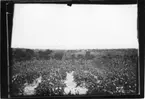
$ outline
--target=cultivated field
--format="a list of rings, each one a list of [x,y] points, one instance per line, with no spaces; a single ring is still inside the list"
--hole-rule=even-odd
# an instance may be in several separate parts
[[[63,51],[52,50],[46,51],[36,50],[14,49],[12,49],[11,74],[11,96],[25,96],[30,95],[49,96],[60,95],[58,96],[67,95],[129,95],[137,93],[137,51],[136,49],[122,49],[100,50],[95,50]]]

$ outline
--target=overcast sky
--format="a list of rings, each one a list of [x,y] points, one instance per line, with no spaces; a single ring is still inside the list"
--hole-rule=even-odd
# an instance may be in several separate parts
[[[124,48],[138,48],[137,31],[137,5],[75,5],[75,4],[70,7],[66,5],[62,4],[15,4],[14,11],[13,25],[12,38],[12,48],[28,48],[37,49],[35,48],[44,49],[95,49],[95,48],[99,49]]]

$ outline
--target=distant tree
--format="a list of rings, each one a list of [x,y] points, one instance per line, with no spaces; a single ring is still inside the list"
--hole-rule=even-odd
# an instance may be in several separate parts
[[[39,59],[47,59],[45,60],[50,59],[50,55],[52,52],[52,50],[46,50],[44,51],[39,51],[38,53]]]
[[[82,50],[79,51],[74,53],[76,58],[79,58],[77,57],[82,55],[84,57],[85,57],[86,51]]]
[[[34,51],[30,49],[26,49],[26,59],[30,60],[31,59],[35,56]]]
[[[76,57],[79,59],[83,59],[84,57],[85,56],[80,54]]]
[[[53,51],[48,49],[43,52],[48,55],[52,53],[52,52]]]
[[[73,59],[75,59],[75,54],[72,54],[71,57]]]
[[[87,59],[91,59],[95,58],[95,56],[90,54],[90,51],[87,51],[85,57]]]
[[[57,52],[56,54],[55,52],[54,58],[58,60],[62,60],[64,53],[62,52]]]
[[[24,57],[26,56],[24,52],[20,49],[16,49],[12,51],[12,56],[13,60],[17,61],[21,61],[23,58]]]
[[[34,54],[33,50],[27,49],[23,50],[25,49],[14,49],[16,50],[12,50],[12,56],[13,60],[18,61],[24,61],[32,59],[33,56],[34,58]]]

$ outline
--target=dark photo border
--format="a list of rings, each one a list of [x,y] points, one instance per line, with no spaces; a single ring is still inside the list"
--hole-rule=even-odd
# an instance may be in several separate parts
[[[138,83],[137,81],[138,89],[138,94],[136,95],[130,95],[112,96],[72,96],[57,96],[39,97],[27,97],[29,96],[23,97],[16,97],[19,98],[60,98],[101,98],[143,98],[144,96],[144,62],[145,60],[144,55],[145,57],[144,50],[144,32],[145,34],[144,27],[145,25],[143,19],[144,21],[145,16],[143,16],[144,8],[144,0],[103,0],[6,0],[2,0],[1,5],[1,57],[1,80],[1,97],[4,98],[13,98],[11,97],[10,96],[10,73],[11,73],[10,69],[11,69],[9,60],[11,60],[11,56],[9,56],[9,53],[11,53],[11,47],[10,49],[11,43],[12,32],[13,20],[14,8],[14,4],[27,4],[32,3],[51,4],[66,4],[69,6],[71,6],[73,4],[109,4],[120,5],[133,4],[137,4],[138,16],[137,22],[138,20],[137,26],[138,32],[139,52],[138,50],[139,54],[138,60],[139,58],[138,65],[139,67],[137,71],[138,71]],[[15,96],[14,98],[16,98]]]

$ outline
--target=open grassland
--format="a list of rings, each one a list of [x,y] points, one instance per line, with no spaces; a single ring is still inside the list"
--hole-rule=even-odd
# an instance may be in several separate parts
[[[54,58],[46,59],[38,59],[34,58],[30,60],[22,61],[15,61],[13,57],[12,63],[12,67],[11,71],[12,75],[11,86],[11,94],[14,96],[24,95],[24,89],[26,81],[29,84],[33,83],[35,79],[36,79],[41,76],[42,77],[42,81],[41,82],[35,90],[36,91],[34,95],[46,96],[57,95],[65,95],[65,90],[66,84],[64,83],[66,79],[67,73],[74,71],[74,81],[76,82],[77,86],[85,86],[88,90],[85,95],[125,95],[129,94],[129,95],[138,93],[137,92],[137,50],[133,49],[124,49],[120,50],[108,50],[92,51],[94,56],[90,58],[82,57],[79,56],[79,58],[73,57],[66,59],[65,58],[61,59]],[[70,93],[66,95],[73,95]]]

